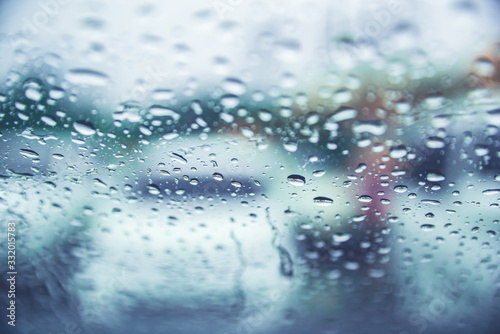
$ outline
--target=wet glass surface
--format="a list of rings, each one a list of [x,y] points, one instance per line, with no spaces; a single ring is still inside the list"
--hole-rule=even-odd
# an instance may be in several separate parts
[[[368,2],[223,0],[170,2],[49,0],[0,2],[0,194],[2,267],[0,332],[33,334],[194,333],[332,333],[498,333],[500,326],[500,132],[500,43],[499,4],[495,1],[374,1]],[[8,259],[10,223],[15,225],[15,268]],[[15,297],[10,295],[12,273],[15,269]],[[15,319],[6,308],[15,301]]]

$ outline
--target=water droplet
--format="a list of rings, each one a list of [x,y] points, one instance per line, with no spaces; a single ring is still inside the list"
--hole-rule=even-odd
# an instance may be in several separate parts
[[[268,122],[272,120],[273,116],[271,112],[267,110],[263,109],[259,111],[258,114],[259,119],[264,122]]]
[[[102,181],[102,180],[98,178],[94,178],[93,182],[95,182],[93,183],[102,187],[107,187],[106,183]]]
[[[45,115],[41,117],[41,121],[45,123],[47,125],[53,127],[57,125],[56,119],[52,116]]]
[[[394,191],[398,193],[403,193],[407,191],[408,189],[408,187],[404,185],[398,185],[394,187]]]
[[[481,76],[490,77],[494,75],[495,73],[495,66],[492,62],[492,61],[486,58],[479,58],[474,62],[473,67],[473,71],[479,75]]]
[[[329,120],[333,122],[341,122],[347,120],[353,119],[357,116],[358,112],[354,109],[345,107],[340,107],[334,114],[329,117]]]
[[[179,162],[183,164],[187,164],[187,160],[181,155],[177,153],[172,152],[171,154],[170,152],[170,156],[172,160]]]
[[[167,101],[172,100],[175,96],[175,92],[169,89],[158,89],[152,92],[152,99],[159,101]]]
[[[496,236],[496,232],[492,230],[488,230],[486,233],[490,235],[492,237]]]
[[[338,89],[333,95],[333,100],[335,103],[342,104],[349,102],[352,100],[352,94],[350,90],[346,89]]]
[[[155,195],[159,195],[161,193],[160,189],[157,185],[151,184],[153,185],[148,185],[148,187],[147,187],[150,194]]]
[[[317,170],[313,172],[313,176],[318,177],[323,177],[321,176],[325,175],[326,171],[324,170]]]
[[[433,94],[425,99],[424,104],[426,107],[432,110],[438,109],[442,107],[446,104],[447,101],[446,98],[439,94]]]
[[[96,133],[96,131],[92,123],[82,121],[78,121],[73,124],[74,129],[79,133],[85,136],[90,136]]]
[[[78,85],[100,86],[104,86],[108,84],[109,77],[106,75],[100,72],[88,69],[71,69],[66,73],[65,78],[68,81],[73,84]]]
[[[500,189],[487,189],[483,191],[482,194],[485,195],[489,196],[494,195],[499,195],[500,193]]]
[[[340,278],[341,276],[341,271],[337,269],[333,269],[335,270],[330,271],[327,276],[329,280],[336,280]]]
[[[55,153],[55,154],[52,155],[53,158],[60,160],[64,158],[64,155]]]
[[[241,188],[242,187],[242,183],[237,181],[231,181],[231,185],[237,188]]]
[[[171,140],[176,138],[179,137],[179,133],[175,132],[169,132],[171,133],[167,133],[161,137],[166,140]]]
[[[368,275],[373,278],[381,278],[385,276],[385,271],[382,269],[369,268]]]
[[[402,145],[400,146],[398,146],[390,148],[389,153],[390,157],[396,159],[402,158],[407,155],[408,152],[406,147]]]
[[[351,239],[352,235],[348,233],[344,233],[338,232],[332,235],[333,242],[338,243],[342,243],[347,241]]]
[[[143,134],[147,136],[148,136],[152,135],[152,131],[147,127],[141,125],[139,128],[139,131]]]
[[[306,124],[309,125],[314,125],[318,123],[320,119],[320,115],[316,112],[309,112],[306,119]]]
[[[300,175],[292,174],[287,177],[288,182],[293,185],[297,186],[301,186],[305,185],[306,181],[304,177]]]
[[[274,56],[278,59],[283,61],[290,62],[295,61],[300,53],[301,47],[300,41],[296,39],[289,38],[287,39],[283,39],[277,42],[274,47]]]
[[[364,171],[365,169],[366,171],[367,165],[365,163],[361,163],[356,167],[355,171],[356,173],[360,173]]]
[[[367,203],[372,201],[373,200],[371,196],[367,195],[361,195],[363,196],[359,196],[358,199],[361,202]]]
[[[36,152],[32,150],[26,149],[20,149],[20,153],[24,156],[34,159],[39,158],[39,154]]]
[[[488,155],[489,151],[489,148],[485,145],[476,145],[474,149],[474,152],[476,156],[484,156]]]
[[[39,101],[42,99],[43,93],[41,85],[36,82],[32,81],[30,82],[29,82],[24,85],[25,91],[25,96],[29,99],[35,101]]]
[[[49,97],[54,100],[57,100],[63,98],[66,94],[66,93],[64,89],[57,87],[53,87],[49,92]]]
[[[431,182],[440,182],[445,180],[445,176],[440,172],[438,171],[428,171],[426,175],[426,179]]]
[[[378,136],[383,135],[386,131],[387,126],[385,121],[380,120],[373,120],[369,121],[357,121],[353,124],[352,129],[355,134],[360,135],[363,133],[367,133]]]
[[[297,151],[298,147],[298,143],[294,141],[288,141],[283,144],[284,148],[289,152],[293,152]]]
[[[423,231],[431,231],[435,229],[435,225],[431,224],[423,224],[420,226]]]
[[[488,117],[490,122],[497,125],[500,125],[500,108],[496,108],[498,109],[495,109],[487,111]]]
[[[240,80],[236,78],[226,78],[222,83],[222,88],[227,92],[231,94],[238,95],[243,95],[246,91],[246,85]]]
[[[176,121],[180,119],[180,115],[178,113],[171,109],[163,106],[158,105],[154,105],[150,107],[148,111],[151,115],[159,117],[170,117],[174,120]]]
[[[316,197],[313,200],[316,205],[323,206],[329,206],[333,204],[333,200],[331,198],[320,196]]]
[[[224,178],[222,174],[218,173],[213,173],[213,175],[212,175],[215,180],[218,181],[223,181]]]
[[[352,261],[346,261],[344,264],[344,268],[348,270],[352,270],[353,271],[359,269],[360,265],[358,262]]]
[[[221,105],[226,108],[229,109],[235,108],[239,103],[240,102],[238,97],[236,95],[230,94],[226,94],[228,95],[224,95],[220,100]]]
[[[439,205],[442,203],[438,200],[426,199],[422,199],[421,202],[423,204],[435,205]]]
[[[445,146],[445,141],[443,138],[437,137],[433,136],[435,137],[429,137],[426,141],[426,143],[425,143],[427,147],[433,149],[437,149],[444,148]]]

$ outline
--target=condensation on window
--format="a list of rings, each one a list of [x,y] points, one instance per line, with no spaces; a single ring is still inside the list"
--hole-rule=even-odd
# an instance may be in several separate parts
[[[182,2],[46,0],[0,2],[0,205],[2,234],[1,333],[33,334],[220,333],[224,334],[339,333],[496,333],[500,327],[500,88],[500,8],[497,1],[335,1],[187,0]],[[10,224],[15,225],[15,268],[8,257]]]

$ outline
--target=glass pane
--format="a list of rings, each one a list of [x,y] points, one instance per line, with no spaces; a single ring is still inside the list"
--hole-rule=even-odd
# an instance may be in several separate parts
[[[500,323],[500,214],[500,30],[498,1],[333,1],[189,0],[181,2],[29,0],[0,2],[0,203],[3,257],[0,301],[4,311],[0,333],[106,334],[119,333],[398,333],[497,333]]]

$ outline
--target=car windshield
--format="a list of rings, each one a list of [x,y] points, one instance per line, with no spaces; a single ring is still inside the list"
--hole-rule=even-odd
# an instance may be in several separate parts
[[[499,2],[494,0],[388,1],[286,0],[188,0],[182,1],[8,0],[0,2],[0,244],[2,251],[0,293],[1,316],[0,333],[44,334],[215,333],[227,334],[460,333],[497,333],[500,327],[500,43]]]

